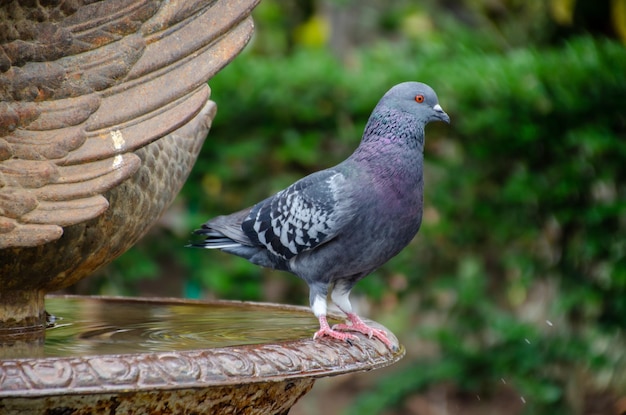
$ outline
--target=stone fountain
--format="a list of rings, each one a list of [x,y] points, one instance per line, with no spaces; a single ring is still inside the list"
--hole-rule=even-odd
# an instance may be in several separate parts
[[[355,345],[311,340],[317,321],[303,308],[250,303],[197,302],[169,299],[125,299],[90,297],[46,297],[46,293],[69,286],[123,253],[144,235],[174,199],[191,170],[216,112],[206,81],[232,60],[249,41],[254,27],[250,15],[258,0],[116,0],[34,1],[0,0],[0,412],[5,413],[140,413],[194,413],[286,414],[293,403],[311,388],[316,377],[370,369],[393,363],[402,357],[404,349],[392,353],[378,342],[364,337]],[[249,327],[258,328],[258,322],[241,317],[251,315],[265,315],[271,330],[259,338],[238,325],[237,336],[227,337],[228,325],[202,331],[207,322],[248,321]],[[198,325],[171,324],[182,311],[187,316],[202,316]],[[270,324],[285,313],[290,314],[292,323]],[[154,337],[154,324],[167,328]]]

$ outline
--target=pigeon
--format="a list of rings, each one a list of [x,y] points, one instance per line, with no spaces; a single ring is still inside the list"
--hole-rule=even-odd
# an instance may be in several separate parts
[[[308,175],[281,191],[247,209],[211,219],[193,232],[205,238],[189,246],[220,250],[246,259],[256,265],[293,273],[308,284],[310,307],[320,323],[314,339],[326,337],[351,343],[359,338],[350,332],[357,332],[379,340],[392,350],[396,349],[384,330],[368,326],[353,310],[348,296],[356,283],[395,256],[414,238],[420,228],[423,209],[423,155],[425,125],[433,121],[451,122],[448,114],[443,110],[433,89],[424,83],[405,82],[394,86],[380,99],[367,122],[360,144],[353,154],[336,166]],[[330,327],[327,318],[328,295],[331,300],[347,317],[347,322]]]

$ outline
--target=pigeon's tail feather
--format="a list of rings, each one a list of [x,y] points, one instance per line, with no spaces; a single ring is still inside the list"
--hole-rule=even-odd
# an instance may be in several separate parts
[[[194,235],[200,235],[206,238],[202,241],[189,244],[189,246],[211,249],[220,249],[235,248],[243,246],[249,246],[253,245],[250,240],[245,234],[241,228],[241,224],[247,215],[249,210],[244,210],[230,215],[217,217],[203,224],[201,228],[194,231]]]
[[[194,231],[194,234],[205,236],[205,240],[188,244],[187,247],[193,247],[209,249],[218,249],[224,252],[244,258],[253,263],[259,265],[266,267],[280,267],[284,268],[284,265],[277,264],[270,259],[267,254],[267,250],[263,246],[254,245],[248,241],[247,243],[242,242],[235,240],[218,230],[211,228],[209,222],[200,229]]]
[[[210,239],[208,238],[203,241],[199,242],[189,243],[186,247],[194,247],[210,249],[220,249],[233,248],[242,246],[242,245],[227,238],[220,238]]]
[[[201,229],[198,229],[193,232],[194,235],[200,235],[205,237],[205,239],[201,241],[188,244],[187,247],[196,247],[210,249],[220,249],[240,247],[242,244],[230,238],[223,233],[215,229],[211,228],[205,224]]]
[[[217,249],[246,259],[253,263],[266,267],[274,265],[267,256],[267,251],[265,247],[254,244],[241,228],[242,221],[248,216],[250,209],[246,209],[229,215],[217,217],[203,224],[201,228],[194,231],[193,233],[204,237],[204,240],[188,244],[187,247],[195,247],[209,249]]]

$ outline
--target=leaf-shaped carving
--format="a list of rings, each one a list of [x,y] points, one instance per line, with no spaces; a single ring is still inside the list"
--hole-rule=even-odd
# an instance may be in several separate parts
[[[251,36],[252,24],[248,16],[258,0],[174,0],[166,2],[143,0],[119,0],[89,1],[78,0],[71,2],[20,2],[0,3],[0,146],[0,248],[34,247],[61,238],[64,228],[96,218],[109,208],[108,194],[139,170],[143,160],[135,152],[184,126],[204,109],[209,96],[206,81],[233,58]]]

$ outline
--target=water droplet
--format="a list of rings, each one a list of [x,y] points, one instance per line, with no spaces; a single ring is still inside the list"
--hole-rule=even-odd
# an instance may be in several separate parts
[[[524,339],[527,344],[531,344],[530,340],[526,338]]]
[[[520,398],[523,404],[526,404],[526,401],[524,397],[522,396],[520,396]]]
[[[553,326],[553,324],[550,320],[546,320],[546,324],[551,327]]]

